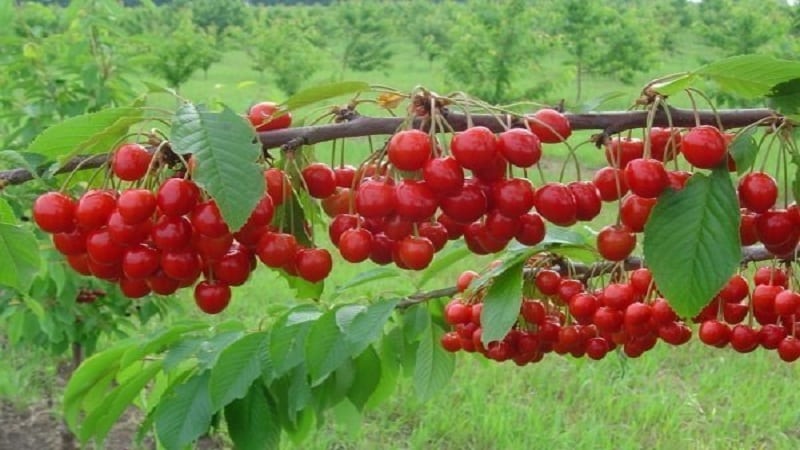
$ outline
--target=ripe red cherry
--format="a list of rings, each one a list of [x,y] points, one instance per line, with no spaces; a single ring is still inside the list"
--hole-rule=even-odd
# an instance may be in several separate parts
[[[547,220],[557,225],[564,226],[569,226],[574,224],[577,220],[577,206],[571,190],[561,183],[550,182],[536,190],[534,203],[539,214]]]
[[[725,139],[720,131],[715,127],[708,125],[702,125],[691,129],[683,136],[681,146],[682,152],[687,161],[696,167],[707,169],[713,168],[719,165],[726,160],[727,145]]]
[[[469,250],[476,254],[483,255],[497,252],[505,248],[509,241],[498,239],[490,234],[485,224],[478,222],[474,222],[465,227],[464,233],[464,240]]]
[[[800,340],[792,336],[787,336],[778,345],[777,349],[779,356],[783,361],[788,362],[792,362],[800,358]]]
[[[569,183],[567,186],[572,193],[575,200],[576,208],[576,216],[577,220],[585,221],[589,221],[595,218],[600,212],[602,208],[602,200],[599,192],[597,188],[593,183],[584,181],[575,181]]]
[[[343,258],[348,261],[354,263],[362,262],[369,258],[372,248],[373,237],[371,232],[363,228],[350,229],[343,232],[340,237],[338,247]]]
[[[385,265],[392,262],[392,252],[395,242],[382,233],[373,234],[373,239],[372,248],[370,254],[370,260],[375,263],[381,265]]]
[[[625,181],[631,192],[641,197],[648,198],[655,198],[659,196],[663,190],[669,186],[669,178],[662,162],[654,159],[648,159],[638,158],[631,161],[625,166],[624,173]]]
[[[462,272],[457,279],[456,288],[458,292],[463,292],[467,289],[474,279],[477,279],[480,275],[476,272],[471,270],[467,270]]]
[[[452,325],[465,324],[471,322],[472,318],[472,309],[470,305],[464,304],[458,300],[454,299],[446,305],[444,313],[445,313],[445,321]]]
[[[657,200],[654,198],[644,198],[637,195],[631,194],[623,200],[620,211],[620,221],[633,232],[642,232],[652,209]]]
[[[295,256],[295,266],[300,277],[309,282],[316,283],[326,278],[332,269],[332,259],[330,254],[327,249],[313,248],[307,249],[300,249]]]
[[[180,281],[170,278],[159,269],[157,272],[146,279],[147,284],[154,293],[161,295],[170,295],[176,292],[180,286]]]
[[[497,182],[492,190],[494,205],[499,212],[508,217],[515,218],[528,212],[534,206],[534,193],[532,185],[527,179],[519,178],[513,178]]]
[[[106,265],[116,265],[121,262],[125,249],[124,247],[115,243],[112,239],[107,229],[103,228],[91,232],[87,235],[86,242],[86,251],[90,259],[97,264]]]
[[[194,290],[194,296],[197,306],[204,312],[208,314],[217,314],[224,310],[229,304],[231,297],[231,290],[229,286],[219,281],[211,281],[205,280],[197,284]]]
[[[746,280],[742,275],[737,274],[732,276],[718,294],[718,295],[724,302],[735,303],[740,302],[746,298],[750,291],[749,285]]]
[[[207,237],[214,238],[222,236],[231,233],[223,218],[215,201],[209,200],[195,206],[190,215],[190,220],[196,232]]]
[[[650,270],[646,268],[640,268],[631,272],[630,275],[629,281],[635,292],[641,296],[647,295],[654,287],[652,284],[652,274]]]
[[[120,245],[127,246],[137,244],[145,240],[149,237],[153,222],[147,221],[136,224],[127,224],[117,210],[111,214],[108,220],[107,228],[113,241]]]
[[[189,180],[178,178],[168,178],[160,187],[156,195],[156,199],[158,208],[164,216],[178,217],[190,213],[197,203],[200,197],[200,193],[199,189],[195,183]]]
[[[691,172],[680,170],[673,171],[669,171],[667,175],[669,179],[669,187],[675,190],[679,190],[683,189],[688,181],[692,174]]]
[[[357,228],[359,224],[363,224],[364,220],[355,215],[349,214],[339,214],[333,218],[329,225],[329,237],[332,243],[338,247],[341,235],[347,230]]]
[[[437,252],[442,249],[446,245],[448,238],[447,231],[443,225],[437,222],[426,221],[418,224],[418,236],[429,239]]]
[[[559,273],[553,270],[547,269],[542,269],[537,272],[534,281],[537,288],[543,295],[555,295],[557,292],[561,281],[561,277]]]
[[[516,235],[520,228],[521,224],[518,217],[509,217],[504,215],[497,210],[493,210],[486,215],[485,225],[487,230],[491,235],[499,240],[510,240]]]
[[[628,192],[628,187],[625,181],[622,170],[611,167],[605,167],[598,170],[595,174],[592,181],[595,185],[600,193],[601,199],[607,202],[614,201],[620,198]]]
[[[636,235],[632,232],[624,225],[610,225],[603,228],[599,233],[597,237],[597,247],[600,254],[606,259],[612,261],[621,261],[629,256],[635,247],[636,243]]]
[[[698,333],[700,340],[707,345],[718,347],[723,347],[729,343],[731,330],[727,324],[714,320],[710,320],[702,323]]]
[[[158,251],[154,248],[143,244],[128,248],[125,252],[122,258],[122,271],[126,278],[133,279],[143,279],[148,277],[155,273],[160,268],[160,256]]]
[[[643,158],[644,152],[644,144],[642,140],[637,138],[630,138],[626,137],[620,138],[614,137],[606,144],[605,151],[605,155],[609,166],[617,168],[624,169],[628,163],[634,160]]]
[[[442,335],[440,341],[442,346],[446,351],[451,352],[456,352],[462,349],[461,339],[457,333],[453,331],[451,331]]]
[[[438,207],[438,202],[434,193],[427,185],[424,181],[408,180],[404,180],[395,186],[395,194],[396,204],[395,208],[397,215],[410,221],[415,222],[426,220],[433,216]]]
[[[63,255],[77,255],[85,252],[85,243],[86,235],[81,231],[76,229],[70,232],[57,233],[52,235],[52,240],[55,248]]]
[[[336,182],[337,186],[347,188],[353,187],[355,177],[356,173],[356,169],[351,165],[343,165],[333,169],[335,174]]]
[[[486,183],[490,183],[504,179],[508,172],[508,163],[504,157],[498,153],[488,164],[478,169],[472,169],[473,177]]]
[[[199,255],[192,249],[185,249],[176,251],[162,253],[161,258],[161,268],[167,276],[179,280],[196,280],[201,273],[201,261]]]
[[[759,240],[765,244],[776,245],[782,244],[793,239],[796,241],[800,228],[797,227],[792,217],[788,214],[786,210],[781,209],[779,210],[770,210],[758,215],[756,219],[756,230]]]
[[[79,199],[75,212],[75,219],[79,228],[87,231],[97,229],[105,225],[116,207],[116,199],[110,192],[106,191],[93,190],[86,193]]]
[[[519,217],[520,228],[514,236],[518,242],[524,245],[531,246],[535,245],[541,242],[545,238],[546,228],[544,222],[539,214],[535,213],[528,213]]]
[[[272,220],[274,213],[274,203],[272,198],[268,194],[263,196],[252,212],[243,228],[255,228],[268,225]]]
[[[757,213],[765,212],[774,206],[778,196],[778,188],[775,179],[769,174],[762,172],[751,172],[741,178],[738,185],[738,195],[741,206]]]
[[[137,280],[125,278],[121,278],[119,282],[120,289],[124,296],[128,298],[135,299],[144,297],[150,294],[151,290],[146,281],[142,279]]]
[[[434,252],[433,244],[427,238],[411,236],[408,236],[397,243],[397,251],[400,259],[410,270],[423,270],[428,266],[433,258]]]
[[[741,243],[744,246],[756,244],[758,241],[758,234],[756,228],[756,221],[757,215],[751,212],[747,212],[747,210],[741,210],[740,217],[740,227],[739,231]]]
[[[252,268],[251,263],[251,258],[252,254],[246,249],[238,248],[228,252],[218,260],[211,265],[211,272],[215,279],[231,286],[238,286],[244,284],[249,277]]]
[[[437,222],[441,224],[444,228],[447,234],[447,238],[450,240],[455,240],[460,238],[463,234],[465,226],[461,223],[457,222],[445,214],[443,213],[437,217]]]
[[[455,133],[451,142],[451,151],[454,157],[463,167],[473,170],[478,170],[491,164],[497,153],[497,139],[493,132],[486,127],[479,126],[468,129],[462,132]]]
[[[156,197],[151,191],[144,189],[129,189],[122,192],[117,200],[117,210],[125,222],[131,224],[137,224],[148,220],[154,214],[156,207]]]
[[[547,108],[543,108],[530,116],[526,116],[526,121],[531,130],[539,139],[542,143],[558,143],[567,139],[571,134],[571,125],[565,116],[561,113],[553,109]]]
[[[277,168],[271,168],[264,171],[264,177],[268,193],[272,200],[275,206],[279,206],[292,196],[292,188],[287,176],[283,171]]]
[[[797,313],[797,310],[800,305],[800,294],[791,290],[787,289],[780,292],[775,296],[774,305],[775,311],[778,315],[789,316]]]
[[[541,156],[541,143],[538,137],[532,132],[523,128],[514,128],[503,132],[498,135],[498,149],[500,153],[507,161],[516,166],[525,168],[535,165],[539,160]]]
[[[151,240],[156,248],[165,251],[171,251],[183,249],[191,243],[192,237],[192,228],[189,220],[184,217],[177,217],[161,216],[153,226],[150,233]]]
[[[310,196],[314,198],[321,199],[325,198],[333,194],[336,189],[336,176],[333,170],[326,164],[317,162],[309,165],[302,170],[302,176]]]
[[[649,131],[650,141],[650,157],[659,161],[666,162],[675,158],[680,151],[681,135],[679,130],[666,128],[654,127]]]
[[[279,111],[278,104],[271,102],[261,102],[252,106],[248,112],[248,118],[250,122],[259,132],[264,131],[288,128],[292,122],[292,116],[290,112],[285,112]]]
[[[353,196],[353,191],[349,188],[336,187],[335,192],[331,195],[325,198],[320,202],[323,210],[329,217],[335,217],[336,215],[349,213]]]
[[[293,235],[285,233],[268,232],[261,237],[256,248],[256,252],[259,258],[265,265],[275,268],[280,268],[294,260],[298,247],[296,239]]]
[[[365,217],[384,217],[389,215],[394,211],[396,203],[395,192],[394,186],[383,180],[370,179],[372,180],[366,180],[358,187],[355,199],[356,211],[361,215]]]
[[[487,211],[487,199],[481,188],[474,184],[465,184],[462,189],[458,194],[442,198],[440,204],[442,210],[450,219],[463,224],[471,223],[481,217]]]
[[[48,192],[38,197],[34,203],[33,208],[33,218],[37,225],[44,231],[50,233],[59,233],[72,231],[75,227],[75,213],[76,205],[70,197],[64,194],[57,192]]]
[[[423,168],[425,164],[431,156],[431,138],[427,133],[414,129],[401,131],[393,135],[389,142],[387,151],[389,160],[397,169],[405,171],[415,171]]]
[[[757,269],[753,277],[753,280],[756,285],[768,285],[786,287],[788,286],[788,276],[786,272],[779,268],[774,268],[766,266],[762,266]]]
[[[120,146],[113,155],[111,164],[113,173],[119,178],[126,181],[135,181],[141,179],[146,173],[152,160],[152,156],[142,145],[130,143]]]
[[[430,188],[439,195],[449,195],[456,194],[460,191],[464,184],[464,173],[460,164],[454,158],[448,157],[430,159],[425,164],[423,168],[423,178]]]

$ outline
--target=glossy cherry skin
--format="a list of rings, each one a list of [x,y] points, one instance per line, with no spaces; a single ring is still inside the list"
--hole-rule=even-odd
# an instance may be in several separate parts
[[[405,171],[415,171],[421,169],[430,158],[432,149],[431,138],[428,134],[420,130],[413,129],[401,131],[393,135],[389,142],[387,151],[388,159],[397,169]]]
[[[251,107],[248,112],[248,118],[251,124],[255,127],[257,131],[267,131],[291,127],[292,120],[292,116],[290,112],[281,112],[277,103],[264,101],[256,104]]]
[[[752,172],[743,176],[738,183],[738,195],[741,206],[757,213],[762,213],[768,210],[774,206],[778,197],[778,188],[775,179],[767,173],[761,172]]]
[[[314,198],[321,199],[325,198],[333,194],[337,188],[336,181],[336,176],[333,170],[326,164],[317,162],[309,165],[304,168],[301,173],[302,178],[310,196]]]
[[[197,284],[194,290],[194,296],[197,306],[204,312],[208,314],[217,314],[223,311],[228,305],[231,298],[231,290],[229,286],[219,281],[210,281],[206,280]]]
[[[190,213],[196,205],[200,196],[200,191],[196,184],[192,181],[179,178],[169,178],[161,185],[156,194],[157,206],[160,212],[166,216],[177,217]]]
[[[625,181],[631,192],[641,197],[648,198],[657,198],[669,185],[669,178],[662,162],[654,159],[649,159],[639,158],[631,161],[625,166],[624,173]]]
[[[355,200],[356,211],[361,215],[365,217],[384,217],[390,215],[395,209],[396,203],[395,190],[394,186],[382,180],[376,180],[365,180],[357,189]]]
[[[39,228],[48,233],[56,233],[72,231],[75,227],[75,217],[76,203],[68,196],[58,192],[48,192],[36,198],[33,207],[33,218]]]
[[[513,128],[503,132],[498,135],[498,149],[500,153],[507,161],[515,166],[524,168],[533,166],[538,162],[541,157],[541,143],[538,137],[532,132],[523,128]]]
[[[477,126],[454,134],[451,143],[451,151],[454,157],[462,167],[472,170],[478,170],[491,164],[497,153],[497,138],[487,127]]]
[[[720,165],[726,160],[727,148],[727,143],[722,133],[715,127],[708,125],[702,125],[691,129],[683,136],[681,145],[682,153],[688,162],[698,168],[710,169]]]
[[[539,139],[543,143],[559,143],[570,137],[572,131],[570,123],[563,114],[553,109],[548,108],[544,108],[531,115],[526,117],[526,121],[531,130]]]
[[[151,218],[156,210],[156,197],[151,191],[144,189],[129,189],[122,192],[117,200],[117,210],[125,221],[130,224],[138,224]]]
[[[432,217],[438,207],[438,202],[434,193],[427,185],[425,181],[407,180],[403,180],[395,186],[395,196],[396,204],[395,208],[397,215],[408,220],[413,222],[422,221]]]
[[[462,188],[464,184],[464,171],[460,164],[452,157],[446,157],[429,159],[423,167],[423,178],[429,187],[438,195],[444,195],[442,196],[457,194]]]
[[[606,259],[612,261],[621,261],[631,254],[636,244],[636,236],[625,225],[610,225],[603,228],[597,236],[597,248],[601,255]]]
[[[408,236],[396,244],[399,256],[405,266],[412,270],[423,270],[429,265],[433,258],[434,252],[433,244],[426,238],[420,237]]]
[[[112,157],[111,165],[113,173],[119,178],[126,181],[135,181],[144,177],[150,165],[153,156],[142,146],[138,144],[130,143],[132,144],[124,144],[117,149]]]
[[[332,259],[330,254],[326,249],[313,248],[299,250],[295,256],[295,266],[300,277],[310,282],[315,283],[321,281],[328,276],[332,268]]]
[[[562,226],[569,226],[574,224],[577,220],[577,206],[573,195],[569,188],[560,183],[552,183],[552,182],[540,187],[536,190],[535,197],[535,204],[537,212],[544,218],[554,224]]]

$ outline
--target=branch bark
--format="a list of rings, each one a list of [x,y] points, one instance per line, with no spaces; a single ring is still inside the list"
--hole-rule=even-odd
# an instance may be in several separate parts
[[[403,123],[403,118],[356,116],[351,120],[339,123],[292,128],[259,133],[259,138],[265,150],[285,146],[292,147],[315,144],[336,139],[385,135],[392,135]],[[766,124],[780,122],[783,118],[771,109],[743,109],[719,110],[716,115],[713,111],[695,111],[687,109],[668,108],[657,111],[654,116],[653,126],[667,127],[670,123],[676,127],[690,127],[698,124],[721,125],[725,128],[736,128],[748,125],[764,120]],[[608,135],[632,129],[646,127],[648,111],[616,111],[610,112],[575,114],[569,113],[565,114],[573,130],[598,130]],[[78,156],[66,162],[56,173],[67,173],[77,168],[88,169],[100,167],[108,161],[107,153],[91,156]],[[520,117],[510,116],[506,118],[485,114],[470,116],[474,125],[484,126],[496,132],[504,130],[503,124],[507,121],[514,127],[524,126]],[[0,171],[0,188],[10,185],[22,184],[35,178],[34,174],[23,168]],[[446,121],[453,130],[460,131],[466,129],[468,124],[467,115],[451,112],[444,115]],[[426,125],[423,121],[417,120],[412,125],[418,128]]]

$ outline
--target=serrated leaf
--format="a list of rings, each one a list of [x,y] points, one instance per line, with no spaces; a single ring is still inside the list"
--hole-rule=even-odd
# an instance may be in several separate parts
[[[346,282],[341,285],[337,286],[336,291],[337,294],[349,289],[375,281],[383,279],[393,278],[401,275],[399,269],[388,267],[379,267],[361,272]]]
[[[653,209],[645,227],[644,244],[645,258],[652,272],[656,284],[678,314],[683,317],[694,317],[722,287],[736,270],[741,258],[739,235],[739,204],[727,170],[717,169],[709,175],[695,173],[688,182],[685,188],[679,191],[669,190],[661,196]]]
[[[258,384],[253,384],[244,398],[234,401],[225,408],[225,417],[229,434],[237,450],[261,450],[278,448],[280,443],[281,428],[275,406],[262,386]]]
[[[375,341],[380,337],[387,322],[399,300],[397,299],[390,299],[377,302],[369,306],[354,318],[348,327],[343,330],[345,338],[349,345],[351,354],[359,354],[370,344]]]
[[[330,310],[317,319],[311,327],[305,343],[306,362],[311,379],[312,387],[320,383],[350,357],[349,346],[337,322],[337,314],[340,310]]]
[[[320,85],[299,91],[281,104],[286,110],[295,110],[311,104],[349,94],[353,94],[359,92],[369,89],[369,84],[364,82],[356,81],[344,81]]]
[[[483,308],[481,314],[481,325],[483,329],[481,339],[484,344],[503,339],[511,328],[519,315],[520,307],[522,300],[522,284],[524,259],[511,266],[502,274],[494,278],[489,287],[483,301]]]
[[[216,363],[211,369],[210,382],[210,391],[211,401],[214,409],[220,409],[234,400],[243,397],[248,391],[253,383],[261,374],[261,366],[262,354],[268,352],[269,332],[259,332],[246,335],[222,351]]]
[[[306,310],[301,312],[293,311],[278,320],[271,330],[269,350],[274,366],[275,376],[279,377],[303,362],[304,358],[306,337],[312,324],[320,315],[319,311],[310,311]]]
[[[265,182],[261,168],[256,163],[261,151],[260,146],[256,143],[253,129],[246,120],[227,108],[219,112],[209,111],[202,107],[187,103],[178,109],[173,119],[171,140],[172,150],[180,154],[192,154],[197,162],[193,178],[217,203],[221,214],[232,231],[237,231],[244,225],[265,191]]]
[[[38,250],[38,243],[34,235],[31,231],[18,226],[0,222],[0,272],[0,285],[10,287],[20,292],[27,292],[40,269],[40,254]]]
[[[144,109],[135,107],[117,107],[68,118],[48,128],[36,137],[26,151],[42,154],[52,158],[66,159],[78,154],[92,154],[110,152],[115,144],[127,134],[131,126],[144,120]]]
[[[448,382],[452,375],[455,365],[454,354],[444,350],[440,343],[440,339],[443,331],[429,322],[421,337],[416,354],[416,363],[414,369],[413,380],[416,394],[420,400],[427,400],[441,390]]]
[[[182,449],[208,431],[214,411],[212,407],[209,391],[209,385],[210,371],[206,371],[192,377],[165,393],[159,401],[154,413],[154,420],[156,433],[160,442],[168,449]]]
[[[713,62],[695,71],[697,75],[708,77],[719,85],[725,92],[747,98],[764,96],[770,93],[775,85],[797,78],[800,73],[800,61],[784,60],[761,54],[752,54],[731,57]]]
[[[729,150],[736,164],[737,173],[740,175],[750,170],[750,168],[755,161],[757,155],[759,150],[757,143],[753,136],[755,132],[755,128],[749,128],[737,134],[735,138],[729,146]]]
[[[347,393],[348,398],[359,411],[363,409],[379,385],[381,377],[381,362],[380,358],[375,350],[372,346],[367,346],[365,350],[354,360],[355,378],[350,388]]]

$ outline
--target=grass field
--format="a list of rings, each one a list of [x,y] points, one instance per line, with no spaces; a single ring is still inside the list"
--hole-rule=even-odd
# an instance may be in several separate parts
[[[411,384],[404,380],[388,404],[367,412],[359,428],[331,419],[308,441],[296,446],[286,443],[285,448],[322,449],[589,449],[598,448],[621,449],[701,449],[800,448],[800,394],[797,365],[783,364],[774,353],[735,354],[731,349],[716,350],[695,342],[677,349],[662,345],[638,359],[624,359],[612,354],[600,363],[550,355],[543,362],[520,369],[511,363],[499,364],[460,355],[457,372],[449,387],[431,402],[416,402]],[[199,73],[180,93],[196,102],[224,102],[239,112],[257,99],[282,99],[283,95],[268,81],[262,82],[248,64],[243,53],[232,52],[210,70],[207,80]],[[0,396],[21,405],[41,397],[48,382],[39,365],[41,359],[9,350],[0,361]],[[346,74],[344,79],[357,79],[406,89],[421,84],[437,89],[444,85],[441,66],[416,57],[410,47],[399,46],[399,52],[386,72]],[[280,279],[262,269],[251,283],[236,290],[231,308],[212,322],[232,317],[249,318],[254,323],[269,310],[269,305],[285,302],[293,294]],[[367,298],[392,289],[380,282],[336,296],[333,288],[370,267],[345,265],[338,258],[323,301],[333,303]],[[642,83],[659,75],[692,69],[715,52],[687,40],[685,49],[638,79]],[[638,86],[622,86],[612,80],[589,78],[585,84],[586,99],[619,89],[627,93],[607,107],[624,110],[638,93]],[[490,258],[475,257],[459,262],[429,284],[428,288],[449,285],[462,269],[482,267]],[[585,169],[599,167],[603,153],[586,148],[580,160]],[[565,151],[558,148],[547,155],[548,177],[559,168]],[[337,78],[337,74],[322,69],[309,83],[316,83]],[[551,100],[573,97],[571,85],[567,84]],[[391,285],[414,286],[420,275],[407,274],[408,280]],[[542,64],[563,64],[564,56],[548,56]],[[189,312],[191,299],[183,298]],[[29,397],[21,393],[37,393]]]

